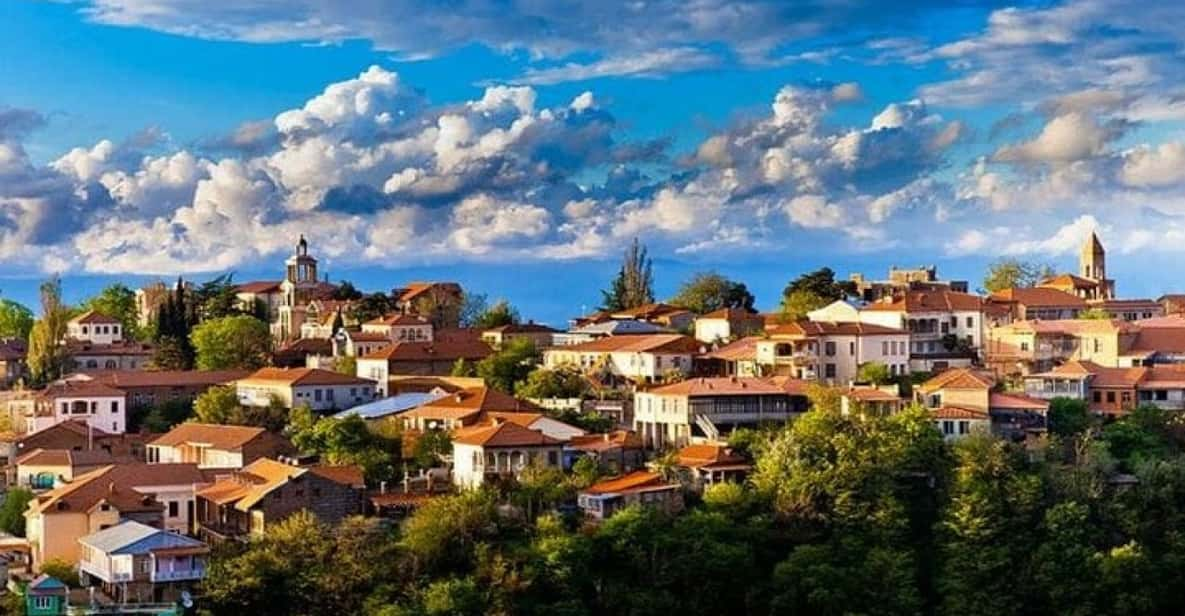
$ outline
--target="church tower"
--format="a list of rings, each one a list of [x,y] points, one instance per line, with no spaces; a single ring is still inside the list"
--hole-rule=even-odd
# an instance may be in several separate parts
[[[1114,297],[1114,282],[1106,277],[1105,251],[1096,233],[1092,231],[1083,246],[1080,255],[1080,276],[1098,284],[1087,299],[1110,299]]]

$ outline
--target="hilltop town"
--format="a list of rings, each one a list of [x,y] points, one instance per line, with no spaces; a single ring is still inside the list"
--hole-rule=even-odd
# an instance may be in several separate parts
[[[695,599],[697,613],[837,613],[825,587],[852,613],[911,613],[938,604],[948,613],[967,613],[974,593],[990,587],[996,613],[1016,613],[1014,600],[1049,606],[1060,575],[1079,575],[1107,591],[1089,599],[1100,612],[1136,575],[1171,589],[1180,572],[1152,572],[1162,559],[1184,555],[1174,525],[1144,515],[1180,517],[1171,494],[1185,494],[1180,413],[1185,412],[1185,294],[1129,299],[1108,273],[1104,244],[1093,232],[1083,240],[1077,272],[1059,273],[1029,262],[998,261],[977,293],[968,281],[942,280],[935,267],[890,270],[886,279],[839,278],[827,267],[790,280],[778,311],[759,314],[744,283],[706,272],[689,280],[675,297],[656,301],[649,258],[636,240],[598,310],[555,328],[448,281],[410,282],[371,292],[321,277],[313,248],[301,236],[276,280],[161,281],[136,290],[116,284],[78,306],[65,306],[56,280],[44,284],[39,314],[8,302],[0,316],[0,459],[5,495],[0,510],[0,555],[15,598],[29,614],[62,614],[71,606],[174,615],[196,607],[214,613],[592,613],[651,613]],[[1080,542],[1085,553],[1074,562],[1032,561],[1034,588],[1003,590],[1014,558]],[[920,542],[942,586],[918,591],[910,580],[923,553]],[[1076,537],[1105,530],[1122,547],[1098,553]],[[756,591],[729,585],[737,575],[753,575]]]

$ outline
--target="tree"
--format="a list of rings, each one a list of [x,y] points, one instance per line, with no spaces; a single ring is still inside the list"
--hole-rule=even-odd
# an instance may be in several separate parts
[[[43,562],[41,568],[41,573],[55,578],[72,588],[77,588],[81,587],[77,568],[73,565],[60,558],[55,558]]]
[[[535,399],[556,398],[583,398],[590,388],[590,383],[580,371],[570,367],[562,367],[554,369],[549,369],[540,367],[533,370],[527,375],[526,379],[515,386],[515,392],[519,397]]]
[[[495,353],[477,362],[475,369],[476,376],[484,379],[487,386],[508,393],[514,393],[516,384],[526,379],[539,360],[540,354],[530,339],[518,338],[511,340]]]
[[[41,304],[41,318],[36,321],[30,331],[27,355],[27,362],[31,379],[35,383],[45,383],[61,376],[69,360],[64,342],[69,310],[62,302],[60,281],[56,277],[42,283],[40,288]]]
[[[1047,416],[1049,432],[1061,436],[1071,436],[1081,433],[1091,425],[1092,421],[1087,403],[1083,400],[1060,397],[1051,400]]]
[[[337,358],[334,363],[334,370],[339,373],[350,376],[357,376],[357,358],[354,356],[343,356]]]
[[[136,340],[143,336],[139,324],[139,314],[134,290],[121,283],[114,283],[104,288],[98,294],[84,302],[82,306],[83,310],[91,310],[116,319],[120,322],[125,338]]]
[[[355,414],[343,418],[318,417],[306,404],[293,409],[289,415],[288,433],[294,445],[303,452],[318,454],[323,461],[331,465],[356,465],[362,469],[368,481],[375,483],[392,478],[394,473],[393,461],[399,446],[398,442],[390,442],[371,431],[365,420]]]
[[[415,440],[413,455],[413,459],[416,466],[422,469],[435,467],[440,465],[443,459],[452,454],[452,440],[448,433],[442,430],[429,430],[420,434]]]
[[[340,301],[351,301],[361,299],[364,294],[359,290],[349,281],[342,281],[334,290],[331,296],[332,299]]]
[[[1013,258],[1000,258],[990,265],[983,281],[983,289],[988,293],[993,293],[1011,288],[1033,287],[1042,281],[1054,275],[1054,270],[1050,265],[1031,261],[1023,261]]]
[[[855,294],[855,284],[850,281],[836,281],[834,271],[827,267],[802,274],[788,283],[783,292],[784,297],[789,296],[797,292],[805,292],[813,295],[828,303]]]
[[[887,365],[881,362],[865,362],[858,367],[857,380],[877,385],[883,385],[892,382],[893,378]]]
[[[6,299],[0,299],[0,339],[9,338],[15,338],[23,340],[27,340],[34,323],[34,316],[31,310],[18,302]]]
[[[355,300],[350,308],[350,317],[354,322],[363,323],[379,318],[391,313],[395,310],[395,301],[389,294],[378,292],[363,295]]]
[[[463,295],[461,305],[459,311],[459,322],[462,327],[473,327],[478,318],[488,310],[488,298],[486,294],[466,292]]]
[[[622,266],[609,289],[602,291],[603,299],[602,310],[621,311],[654,302],[652,263],[644,247],[636,237],[624,254]]]
[[[12,487],[3,495],[3,502],[0,506],[0,530],[18,537],[25,537],[25,519],[24,514],[28,507],[28,503],[36,497],[31,490],[21,487]]]
[[[706,314],[724,308],[737,308],[749,311],[753,311],[755,299],[744,283],[735,282],[715,272],[700,272],[684,283],[669,303],[699,314]]]
[[[266,365],[271,347],[271,335],[267,324],[247,315],[237,315],[205,321],[192,330],[191,341],[196,352],[196,365],[201,370],[256,369]]]
[[[458,358],[454,363],[450,370],[450,375],[456,377],[474,377],[474,366],[464,358]]]
[[[237,296],[237,287],[233,282],[233,274],[228,273],[214,278],[203,283],[193,291],[193,300],[200,321],[214,320],[234,316],[254,313],[254,306],[250,307],[244,313]]]
[[[518,311],[511,306],[508,301],[504,299],[500,299],[479,314],[478,314],[470,326],[479,329],[489,329],[505,325],[516,324],[521,320]]]
[[[193,325],[197,322],[197,315],[190,302],[184,282],[179,278],[172,291],[165,299],[158,310],[153,336],[156,347],[152,361],[154,369],[189,370],[194,366],[195,353],[190,337]]]
[[[130,414],[128,422],[128,428],[129,432],[138,430],[142,427],[153,433],[163,433],[190,418],[193,413],[193,404],[189,401],[184,399],[164,400],[150,408],[139,408],[134,412],[135,420]]]
[[[195,421],[200,423],[215,424],[234,424],[231,420],[240,409],[236,388],[229,385],[212,386],[196,397],[193,404]]]

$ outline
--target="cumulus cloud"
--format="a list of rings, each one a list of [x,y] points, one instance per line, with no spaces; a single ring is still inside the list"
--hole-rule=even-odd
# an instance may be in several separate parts
[[[1167,187],[1179,185],[1185,181],[1185,144],[1178,142],[1166,142],[1154,147],[1143,145],[1124,154],[1121,178],[1126,185],[1139,187]]]
[[[1081,112],[1071,112],[1051,119],[1034,139],[1023,143],[1003,147],[996,152],[995,160],[1008,162],[1049,163],[1067,163],[1097,156],[1103,153],[1107,145],[1122,134],[1122,128],[1115,126],[1101,126],[1094,117]]]

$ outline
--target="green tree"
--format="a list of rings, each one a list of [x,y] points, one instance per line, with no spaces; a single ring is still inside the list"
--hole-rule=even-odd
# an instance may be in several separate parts
[[[28,503],[36,497],[28,488],[18,487],[12,487],[3,495],[3,501],[0,505],[0,530],[18,537],[25,537],[25,519],[24,514],[28,507]]]
[[[184,399],[164,400],[151,407],[141,407],[134,409],[129,409],[128,431],[137,431],[142,427],[153,433],[162,433],[166,432],[176,425],[185,421],[193,415],[193,404],[188,400]]]
[[[744,283],[735,282],[715,272],[700,272],[695,274],[681,286],[679,290],[669,303],[699,314],[706,314],[724,308],[736,308],[753,311],[755,299]]]
[[[1077,318],[1087,320],[1109,320],[1112,318],[1109,312],[1102,308],[1095,307],[1080,311],[1077,316]]]
[[[1051,400],[1047,414],[1048,428],[1051,433],[1061,436],[1071,436],[1079,434],[1092,425],[1092,420],[1087,403],[1083,400],[1059,397]]]
[[[990,294],[1010,288],[1032,287],[1055,274],[1054,270],[1051,265],[1028,261],[1023,261],[1013,258],[1000,258],[990,265],[983,281],[983,290]]]
[[[458,358],[454,363],[450,371],[450,375],[456,377],[472,377],[475,375],[474,370],[474,366],[464,358]]]
[[[487,386],[508,393],[514,393],[516,384],[526,379],[541,358],[531,339],[517,338],[509,341],[493,354],[479,361],[474,368],[476,376],[483,378]]]
[[[199,423],[233,425],[232,418],[241,410],[235,386],[226,386],[214,386],[209,388],[195,398],[193,405],[194,409],[194,420]]]
[[[589,392],[590,384],[585,376],[578,370],[568,367],[561,367],[554,369],[549,369],[540,367],[531,371],[524,380],[516,385],[515,390],[516,395],[525,398],[537,399],[556,398],[582,398]]]
[[[268,325],[250,316],[240,315],[213,319],[202,323],[192,330],[191,341],[196,352],[196,364],[200,370],[256,369],[267,364],[271,347],[271,337]]]
[[[828,303],[855,294],[855,284],[850,281],[837,281],[833,270],[827,267],[802,274],[788,283],[783,292],[783,297],[799,292],[805,292],[818,297]]]
[[[893,378],[887,365],[881,362],[874,362],[865,362],[858,367],[857,380],[864,382],[871,383],[875,385],[883,385],[892,382]]]
[[[413,455],[413,461],[418,468],[432,468],[440,465],[443,458],[452,454],[452,441],[450,436],[447,432],[439,430],[428,430],[419,435],[415,440]]]
[[[388,315],[395,311],[396,306],[394,298],[388,294],[380,292],[376,292],[364,295],[354,301],[349,309],[352,320],[358,323],[364,323]]]
[[[252,315],[254,311],[253,305],[245,313],[237,296],[237,287],[233,282],[233,274],[228,273],[204,282],[193,291],[193,299],[199,320],[204,321],[220,319],[247,314]]]
[[[56,277],[42,283],[40,287],[41,307],[41,318],[36,321],[30,331],[27,355],[27,362],[31,379],[35,383],[45,383],[61,376],[69,360],[64,342],[69,314],[69,308],[62,303],[60,282]]]
[[[31,310],[18,302],[6,299],[0,299],[0,339],[9,338],[15,338],[23,340],[27,340],[34,323],[34,316]]]
[[[55,558],[42,563],[41,569],[41,573],[55,578],[72,588],[81,588],[77,567],[60,558]]]
[[[474,561],[473,548],[478,544],[492,539],[497,531],[495,507],[496,502],[492,493],[484,491],[468,491],[460,494],[431,499],[406,520],[402,529],[401,544],[410,554],[418,570],[423,572],[460,570],[472,565]]]
[[[351,301],[361,299],[364,294],[359,290],[349,281],[342,281],[334,290],[331,296],[332,299],[340,301]]]
[[[478,318],[488,310],[488,298],[486,294],[470,292],[464,292],[460,308],[458,314],[459,322],[462,327],[473,327]]]
[[[609,289],[602,291],[603,298],[602,309],[610,311],[626,310],[654,302],[652,263],[644,247],[636,237],[624,255],[622,265],[611,284]]]
[[[334,370],[339,373],[350,376],[357,376],[357,358],[354,356],[343,356],[337,358],[334,362]]]
[[[139,314],[136,302],[135,292],[129,287],[121,283],[114,283],[104,288],[98,294],[84,302],[82,306],[83,310],[91,310],[116,319],[120,322],[125,338],[136,340],[143,336],[139,324]]]
[[[808,290],[795,290],[783,296],[780,308],[779,318],[783,322],[791,322],[806,319],[808,312],[824,307],[833,301]]]
[[[194,366],[195,353],[190,336],[194,324],[197,320],[197,314],[189,300],[184,281],[179,278],[172,291],[164,300],[158,310],[153,335],[156,348],[152,360],[153,368],[165,370],[189,370]]]
[[[394,460],[399,450],[399,443],[388,441],[370,430],[365,420],[355,414],[344,418],[318,417],[306,404],[292,409],[289,415],[288,434],[295,446],[303,452],[318,454],[323,461],[331,465],[356,465],[362,469],[368,481],[375,483],[393,478],[394,472]]]
[[[478,329],[488,329],[513,324],[519,323],[520,319],[518,311],[505,299],[500,299],[477,315],[473,320],[471,326]]]

